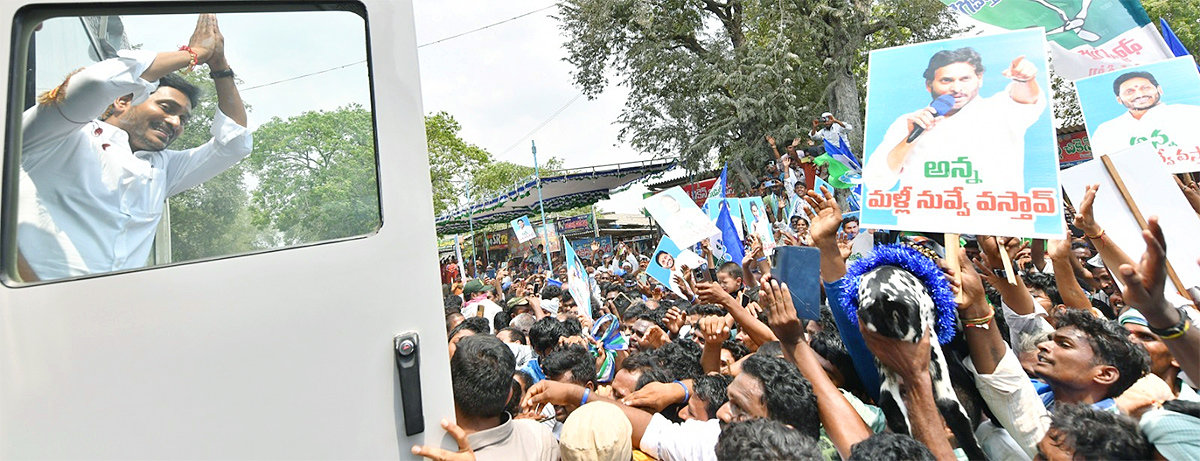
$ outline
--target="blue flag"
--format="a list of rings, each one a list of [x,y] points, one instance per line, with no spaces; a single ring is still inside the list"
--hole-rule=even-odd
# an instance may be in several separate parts
[[[862,172],[862,166],[846,144],[844,138],[839,138],[839,142],[837,146],[833,145],[827,138],[824,142],[824,146],[827,154],[845,166],[848,171],[858,173]]]
[[[727,185],[727,163],[723,168],[721,173],[717,180],[709,191],[708,197],[705,202],[705,206],[709,205],[707,199],[716,198],[725,199],[725,192]]]
[[[1170,27],[1165,19],[1160,18],[1160,23],[1163,37],[1168,47],[1175,56],[1178,57],[1190,55],[1187,49],[1186,49]],[[1198,64],[1198,70],[1200,70],[1200,64]]]
[[[743,244],[736,229],[729,210],[727,203],[720,201],[720,211],[715,222],[716,227],[721,231],[720,236],[721,242],[728,260],[740,264],[745,256]]]

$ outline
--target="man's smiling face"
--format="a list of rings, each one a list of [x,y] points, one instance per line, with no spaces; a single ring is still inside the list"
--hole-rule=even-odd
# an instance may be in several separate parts
[[[982,76],[976,72],[975,66],[964,62],[955,62],[937,69],[931,82],[927,82],[927,89],[930,93],[932,98],[936,98],[942,95],[949,94],[955,98],[955,103],[951,112],[959,110],[978,95],[982,82]]]
[[[130,146],[133,151],[158,151],[167,148],[182,132],[190,118],[191,106],[189,99],[183,92],[171,87],[160,86],[145,102],[136,106],[126,106],[125,110],[107,121],[128,132]]]
[[[1161,99],[1161,88],[1155,85],[1146,78],[1136,77],[1123,82],[1118,89],[1119,93],[1117,97],[1120,102],[1131,111],[1143,111],[1153,107],[1159,103]]]

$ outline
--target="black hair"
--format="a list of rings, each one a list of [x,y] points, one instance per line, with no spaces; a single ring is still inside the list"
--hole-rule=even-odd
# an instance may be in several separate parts
[[[858,223],[860,222],[858,217],[856,216],[850,216],[844,218],[839,225],[839,228],[844,228],[847,224],[851,222]]]
[[[658,263],[661,267],[661,263],[658,262],[659,255],[660,256],[664,254],[671,256],[668,252],[664,251],[660,251],[656,253],[652,259],[653,262]]]
[[[448,339],[453,338],[456,334],[465,329],[480,335],[491,335],[491,330],[486,319],[479,317],[466,317],[463,321],[453,329],[451,331],[448,335]]]
[[[1055,306],[1064,304],[1056,283],[1055,275],[1038,272],[1026,272],[1022,278],[1027,287],[1042,290]]]
[[[508,346],[492,335],[475,335],[463,339],[458,343],[456,352],[450,361],[453,393],[456,406],[464,415],[482,418],[496,417],[505,413],[513,387],[513,371],[516,365],[514,355]]]
[[[932,83],[937,70],[948,65],[956,63],[966,63],[972,66],[975,70],[976,75],[982,75],[986,70],[983,64],[980,55],[972,48],[968,47],[964,47],[954,50],[943,50],[936,53],[931,57],[927,67],[923,74],[927,85]]]
[[[760,354],[766,356],[783,358],[783,350],[780,341],[769,341],[759,346],[755,353],[756,354]]]
[[[596,373],[595,368],[595,360],[584,346],[576,344],[558,346],[548,354],[540,359],[539,363],[547,379],[556,379],[568,371],[572,372],[572,383],[585,386],[590,382],[594,381]]]
[[[553,348],[557,345],[562,334],[562,328],[561,323],[555,317],[547,316],[536,321],[530,328],[528,336],[531,348],[537,353],[542,354]]]
[[[657,366],[657,361],[655,357],[651,352],[640,351],[630,354],[621,364],[621,368],[631,372],[640,372]]]
[[[512,339],[518,343],[524,345],[528,345],[528,340],[525,334],[516,328],[511,327],[507,327],[497,331],[497,336],[501,332],[508,332]]]
[[[578,318],[573,317],[569,317],[561,322],[561,330],[563,336],[579,336],[583,334],[583,328]]]
[[[629,304],[629,305],[625,310],[622,318],[629,319],[636,319],[646,314],[650,311],[644,301],[637,300]]]
[[[717,459],[721,461],[738,461],[742,460],[769,461],[784,459],[802,461],[821,461],[825,460],[814,438],[809,438],[777,421],[761,418],[732,423],[724,427],[721,431],[715,448]]]
[[[853,445],[847,461],[932,461],[936,459],[933,454],[926,446],[909,435],[885,432],[874,434],[862,441]]]
[[[732,339],[728,339],[722,342],[722,349],[726,349],[730,351],[735,361],[741,359],[750,354],[749,348],[739,341]]]
[[[463,300],[459,295],[451,294],[445,298],[444,306],[447,311],[452,309],[457,312],[462,309]]]
[[[675,381],[668,371],[659,367],[655,366],[653,367],[643,369],[638,379],[635,384],[635,391],[640,389],[653,382],[668,383]]]
[[[796,367],[784,359],[760,354],[753,354],[742,363],[742,371],[760,382],[763,390],[762,401],[765,405],[769,417],[796,428],[803,435],[817,439],[819,435],[820,423],[815,399],[810,382],[802,375]]]
[[[1058,404],[1052,416],[1051,428],[1056,430],[1058,437],[1052,437],[1055,442],[1072,451],[1075,459],[1140,460],[1151,458],[1151,446],[1145,437],[1139,430],[1138,423],[1128,417],[1104,411],[1096,410],[1087,405]]]
[[[548,284],[541,290],[540,297],[543,299],[552,299],[561,297],[563,293],[561,287],[550,284]]]
[[[726,375],[705,375],[694,378],[693,383],[693,394],[704,403],[707,411],[707,419],[716,419],[718,409],[728,401],[727,389],[733,378]]]
[[[665,344],[653,352],[660,366],[670,374],[673,380],[691,379],[705,374],[700,359],[703,351],[699,345],[692,341],[673,341]]]
[[[1152,84],[1157,87],[1160,86],[1155,77],[1151,73],[1143,71],[1135,71],[1133,72],[1129,72],[1121,75],[1116,78],[1113,83],[1113,91],[1116,96],[1120,96],[1120,86],[1127,81],[1136,78],[1143,78],[1148,80]]]
[[[509,325],[511,318],[508,312],[502,310],[496,313],[493,317],[492,323],[498,331],[501,326]]]
[[[193,111],[200,105],[201,89],[187,81],[176,73],[173,72],[163,75],[158,82],[159,88],[166,87],[171,87],[183,93],[188,99]]]
[[[866,389],[857,375],[853,362],[837,330],[823,329],[811,337],[810,345],[814,352],[832,364],[842,376],[842,388],[858,395],[866,395]]]
[[[520,381],[520,383],[524,389],[528,389],[530,387],[535,383],[533,378],[531,374],[527,371],[518,369],[514,373],[514,379]]]
[[[1116,367],[1120,375],[1105,395],[1107,399],[1121,394],[1149,371],[1149,356],[1144,347],[1131,341],[1128,337],[1128,332],[1114,321],[1095,317],[1091,312],[1075,309],[1066,309],[1058,312],[1054,317],[1059,330],[1065,327],[1074,327],[1086,336],[1094,355],[1094,363]]]
[[[713,304],[694,304],[687,309],[688,314],[694,314],[702,316],[722,316],[726,314],[725,310],[720,306]]]
[[[724,273],[728,275],[733,278],[739,278],[743,277],[743,271],[739,263],[739,262],[730,261],[720,265],[717,271],[719,273]]]
[[[452,322],[452,318],[455,316],[466,319],[460,312],[451,312],[447,314],[445,319],[446,321],[446,327],[448,338],[452,336],[449,334],[453,329]]]

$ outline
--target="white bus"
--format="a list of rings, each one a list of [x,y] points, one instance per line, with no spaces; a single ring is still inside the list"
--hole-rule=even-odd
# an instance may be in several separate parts
[[[412,8],[408,0],[186,2],[9,0],[0,3],[0,61],[8,65],[2,93],[4,158],[0,229],[0,459],[274,459],[278,458],[411,459],[412,444],[455,446],[438,424],[453,415],[432,206]],[[217,183],[205,183],[188,197],[200,205],[171,202],[146,263],[49,278],[22,271],[25,258],[46,258],[50,248],[22,246],[22,210],[36,194],[22,180],[23,112],[74,68],[111,57],[122,48],[169,52],[187,43],[199,13],[216,13],[225,37],[226,53],[250,112],[255,151],[231,181],[242,186],[245,217],[205,216],[204,200],[216,195]],[[332,178],[345,178],[345,171],[304,174],[305,184],[269,176],[289,166],[272,163],[304,150],[287,146],[314,136],[289,129],[330,115],[358,117],[356,127],[316,126],[335,133],[345,146],[317,149],[322,156],[339,149],[360,154],[349,168],[361,183],[341,195],[328,193]],[[229,222],[244,229],[239,245],[221,243],[225,230],[207,230],[203,225]],[[207,253],[192,248],[199,239],[208,242]],[[201,67],[193,77],[203,81],[210,71]]]

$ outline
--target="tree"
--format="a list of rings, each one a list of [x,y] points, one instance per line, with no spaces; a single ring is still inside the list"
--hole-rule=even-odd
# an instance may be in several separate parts
[[[1166,19],[1172,29],[1186,49],[1194,55],[1200,52],[1200,8],[1193,2],[1174,0],[1142,0],[1143,6],[1152,22],[1158,24],[1159,18]]]
[[[273,227],[282,234],[283,244],[293,244],[333,239],[365,234],[374,231],[381,223],[379,207],[372,119],[371,112],[356,103],[331,111],[311,111],[283,120],[276,117],[259,127],[254,136],[254,150],[249,160],[260,183],[253,193],[253,223],[260,227]]]
[[[606,89],[609,73],[615,73],[631,92],[619,121],[622,139],[640,151],[658,156],[682,157],[684,166],[695,171],[706,167],[713,152],[723,161],[738,158],[757,164],[768,154],[763,138],[766,133],[782,138],[807,135],[812,120],[827,109],[859,129],[852,132],[852,144],[860,147],[862,90],[867,49],[947,37],[956,30],[956,20],[939,0],[724,0],[569,0],[560,4],[559,14],[575,82],[590,99]]]
[[[249,197],[244,181],[245,171],[242,163],[238,163],[234,167],[199,185],[169,199],[172,260],[181,261],[246,252],[261,247],[258,230],[252,225],[249,207]],[[180,73],[184,78],[201,89],[202,95],[199,104],[191,111],[191,118],[184,131],[172,145],[172,149],[186,149],[198,146],[211,139],[210,129],[217,105],[217,99],[214,85],[205,72]]]
[[[451,115],[443,111],[436,114],[425,117],[425,125],[428,147],[431,182],[433,192],[434,214],[438,215],[460,204],[460,199],[467,194],[463,181],[467,174],[492,161],[491,156],[487,151],[463,140],[458,136],[461,126]]]

